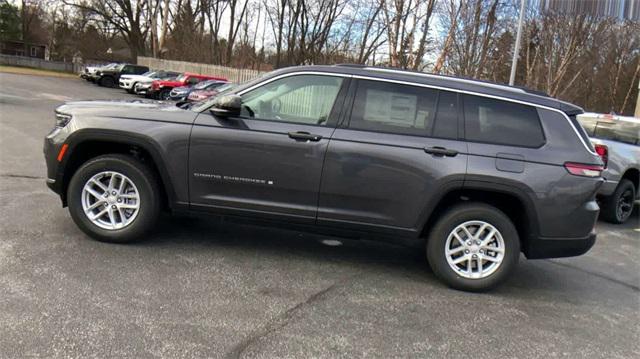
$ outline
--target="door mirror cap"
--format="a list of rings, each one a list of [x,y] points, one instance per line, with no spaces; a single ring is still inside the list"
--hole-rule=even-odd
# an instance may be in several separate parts
[[[214,102],[212,108],[211,106],[210,111],[214,116],[225,117],[230,117],[239,116],[241,112],[242,98],[237,95],[231,94],[217,97]]]

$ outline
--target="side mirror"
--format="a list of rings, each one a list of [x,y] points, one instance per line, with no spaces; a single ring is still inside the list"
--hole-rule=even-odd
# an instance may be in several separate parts
[[[222,117],[232,117],[239,116],[241,112],[242,98],[237,95],[231,94],[217,97],[214,101],[214,105],[210,108],[210,112],[215,116]]]

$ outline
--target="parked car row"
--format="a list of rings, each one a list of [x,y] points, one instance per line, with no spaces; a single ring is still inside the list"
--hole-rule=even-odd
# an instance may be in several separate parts
[[[145,66],[126,64],[112,63],[101,67],[87,66],[79,77],[105,87],[119,87],[132,94],[160,100],[172,100],[182,102],[196,102],[204,100],[224,90],[231,88],[233,84],[223,77],[196,74],[187,72],[183,73],[161,70],[150,70]]]

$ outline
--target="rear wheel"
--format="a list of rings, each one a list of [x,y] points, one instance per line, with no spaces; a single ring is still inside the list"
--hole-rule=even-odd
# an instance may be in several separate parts
[[[630,217],[633,211],[633,209],[636,193],[635,187],[631,181],[627,179],[622,179],[611,196],[606,197],[601,203],[601,215],[603,219],[610,223],[621,224],[627,221]]]
[[[484,291],[492,288],[503,282],[514,269],[518,262],[520,251],[520,245],[517,231],[510,219],[501,211],[494,207],[480,203],[465,203],[453,207],[443,214],[430,232],[427,244],[427,253],[428,261],[436,276],[452,288],[468,291]]]
[[[158,182],[152,170],[144,163],[130,156],[114,154],[97,157],[89,161],[80,167],[73,176],[70,182],[67,195],[69,210],[72,218],[79,228],[93,238],[102,241],[123,243],[140,237],[154,226],[160,211],[160,205],[161,201]]]

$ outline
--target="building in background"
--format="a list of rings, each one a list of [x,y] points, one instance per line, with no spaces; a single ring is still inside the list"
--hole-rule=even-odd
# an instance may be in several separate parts
[[[36,58],[37,58],[49,61],[49,50],[47,45],[42,44],[30,43],[26,43],[22,41],[12,41],[9,40],[5,41],[0,41],[0,54]]]

